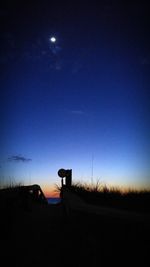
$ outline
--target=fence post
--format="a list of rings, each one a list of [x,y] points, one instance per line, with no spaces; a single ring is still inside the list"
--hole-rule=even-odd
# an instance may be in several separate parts
[[[65,176],[66,180],[66,187],[69,188],[71,187],[72,183],[72,169],[68,170],[66,170],[66,178]]]

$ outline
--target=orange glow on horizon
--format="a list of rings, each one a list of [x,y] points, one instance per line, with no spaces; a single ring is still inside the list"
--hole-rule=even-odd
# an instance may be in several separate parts
[[[55,186],[44,185],[42,188],[42,190],[46,198],[51,197],[55,197],[56,198],[60,197],[60,195],[59,191],[56,190]]]
[[[133,191],[150,191],[150,187],[135,186],[135,185],[130,186],[124,185],[120,186],[111,184],[112,185],[100,185],[101,190],[105,189],[106,187],[109,190],[113,190],[120,191],[120,193],[127,193]],[[57,189],[55,185],[41,185],[42,190],[46,198],[52,197],[57,198],[61,197],[60,196],[60,192]],[[86,183],[84,184],[83,182],[83,186],[85,186],[85,188],[91,188],[96,186]],[[81,184],[82,186],[82,183]]]

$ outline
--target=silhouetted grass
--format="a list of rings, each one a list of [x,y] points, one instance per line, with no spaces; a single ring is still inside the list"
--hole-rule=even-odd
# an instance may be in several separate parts
[[[1,182],[0,183],[0,190],[3,189],[10,189],[21,188],[19,187],[24,186],[23,182],[19,182],[13,181],[9,180],[11,181]]]
[[[82,183],[78,182],[73,184],[70,190],[75,193],[79,195],[86,203],[96,205],[104,206],[121,209],[138,211],[143,212],[150,212],[150,205],[149,207],[150,199],[150,191],[148,190],[141,190],[141,191],[129,189],[130,190],[123,191],[116,187],[109,187],[97,181],[95,184]],[[61,188],[57,187],[57,188],[61,193]]]
[[[105,216],[76,211],[68,217],[64,216],[62,210],[62,206],[39,206],[41,205],[34,206],[31,212],[27,212],[21,204],[21,209],[8,205],[2,208],[7,208],[1,211],[1,218],[0,225],[2,234],[1,237],[4,242],[11,245],[7,246],[7,259],[9,255],[13,255],[12,262],[14,266],[20,266],[20,262],[24,259],[24,266],[38,266],[49,265],[49,260],[52,266],[89,266],[108,266],[107,262],[108,254],[111,261],[109,265],[116,264],[119,254],[125,262],[126,259],[126,266],[130,265],[132,259],[135,265],[135,260],[139,254],[142,260],[148,254],[149,246],[149,223],[145,221],[139,224],[133,222],[127,223],[122,219],[117,220],[113,218]],[[71,190],[85,199],[85,201],[91,204],[105,206],[122,207],[125,199],[129,198],[129,203],[126,202],[127,208],[137,196],[141,196],[140,200],[145,199],[146,191],[139,192],[131,190],[123,194],[118,188],[110,188],[98,182],[94,185],[78,183],[72,185]],[[56,185],[56,190],[61,191],[60,187]],[[11,201],[7,204],[12,204],[12,198]],[[59,252],[59,258],[56,260]],[[149,198],[149,191],[147,195]],[[59,249],[61,243],[61,249]],[[145,266],[143,263],[141,266]],[[139,262],[139,257],[137,261]],[[18,196],[17,201],[18,204]]]

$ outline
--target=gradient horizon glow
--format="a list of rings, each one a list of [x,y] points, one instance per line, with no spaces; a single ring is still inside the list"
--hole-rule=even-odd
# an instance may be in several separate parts
[[[127,188],[150,189],[150,126],[149,122],[150,108],[149,102],[150,96],[150,54],[149,19],[146,6],[136,5],[124,3],[106,4],[103,0],[99,5],[95,2],[85,4],[61,3],[57,4],[53,3],[44,5],[37,3],[37,9],[26,4],[21,7],[14,3],[10,7],[5,4],[1,18],[3,27],[0,64],[1,72],[1,95],[0,170],[0,178],[2,184],[13,181],[25,184],[39,184],[47,196],[54,195],[55,184],[61,185],[57,172],[60,168],[73,169],[73,181],[94,182],[98,180],[107,185]],[[50,36],[57,38],[51,42]]]

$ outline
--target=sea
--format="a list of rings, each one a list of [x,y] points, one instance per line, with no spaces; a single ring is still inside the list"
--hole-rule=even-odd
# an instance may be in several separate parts
[[[47,198],[48,204],[58,204],[61,200],[61,198]]]

